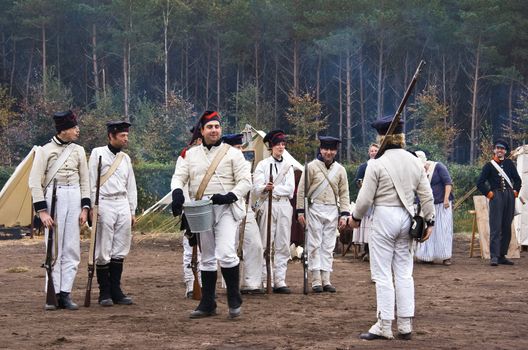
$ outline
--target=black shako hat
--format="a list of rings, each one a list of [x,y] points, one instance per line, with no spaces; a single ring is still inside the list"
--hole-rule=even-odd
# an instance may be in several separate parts
[[[62,112],[56,112],[53,116],[53,117],[55,124],[55,128],[59,134],[62,130],[66,130],[74,127],[78,125],[78,122],[76,117],[74,113],[70,110]]]
[[[221,120],[219,113],[216,111],[205,111],[202,115],[199,120],[199,124],[200,128],[202,128],[208,123],[212,121],[216,121],[220,122]]]
[[[124,121],[110,121],[106,123],[107,128],[107,132],[112,134],[116,133],[125,132],[129,132],[129,128],[131,125],[131,123]]]
[[[338,144],[341,143],[341,139],[330,136],[319,136],[318,138],[320,142],[320,148],[326,149],[335,150],[338,148]]]
[[[493,142],[494,147],[501,147],[505,149],[507,151],[505,152],[510,152],[510,148],[509,145],[505,139],[501,138],[497,138],[496,140],[495,138],[494,144]]]
[[[286,135],[283,130],[279,129],[278,129],[270,131],[266,134],[263,140],[263,142],[268,143],[270,147],[272,147],[277,144],[281,142],[285,142],[286,140]]]
[[[371,123],[371,125],[375,130],[376,128],[377,134],[382,136],[386,134],[392,121],[393,117],[393,115],[388,115],[379,118]],[[396,127],[392,134],[399,134],[403,133],[403,129],[404,123],[400,118],[400,120],[396,126]]]
[[[239,133],[240,134],[227,134],[222,137],[222,140],[223,142],[232,146],[238,145],[242,145],[243,143],[243,134]]]

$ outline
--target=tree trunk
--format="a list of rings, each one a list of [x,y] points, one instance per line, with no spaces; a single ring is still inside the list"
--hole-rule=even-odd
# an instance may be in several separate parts
[[[446,69],[445,54],[442,54],[442,85],[443,103],[445,107],[447,104],[446,82]],[[447,120],[445,123],[445,127],[447,128]]]
[[[508,124],[509,130],[509,143],[513,150],[513,91],[514,83],[513,78],[510,82],[508,100],[508,120],[509,126]]]
[[[56,67],[57,73],[57,78],[58,84],[61,84],[61,73],[60,54],[60,35],[57,34],[56,45],[57,43],[56,49],[57,47],[57,69]],[[87,82],[87,80],[84,81]],[[85,61],[84,59],[83,61]]]
[[[350,49],[347,49],[346,54],[346,120],[347,142],[346,150],[347,156],[347,161],[350,162],[352,161],[352,129],[351,100],[351,68],[350,55],[351,57]]]
[[[211,58],[211,49],[209,44],[207,50],[207,55],[206,74],[205,94],[205,110],[209,110],[209,104],[208,106],[209,100],[209,94],[210,78]]]
[[[339,58],[338,79],[338,89],[339,97],[338,95],[339,111],[339,137],[342,141],[343,138],[343,102],[342,98],[343,94],[342,83],[342,57],[340,54]],[[339,153],[342,158],[343,152],[343,144],[342,142],[338,144],[340,148]]]
[[[258,42],[259,41],[255,40],[254,47],[255,72],[255,123],[255,127],[259,127],[259,117],[258,119],[259,113],[259,102],[258,104],[259,98],[259,47]]]
[[[188,100],[189,98],[189,53],[188,55],[189,47],[189,43],[187,38],[185,41],[185,95]]]
[[[295,97],[297,97],[299,92],[299,44],[297,39],[294,39],[293,44],[293,93]]]
[[[404,63],[404,74],[403,87],[402,92],[404,93],[408,84],[409,74],[408,65],[409,67],[408,60],[409,62],[408,52],[406,52]],[[403,130],[405,134],[407,131],[407,122],[406,124],[407,118],[407,110],[408,109],[404,108],[402,114],[402,119],[404,123]],[[395,106],[395,111],[398,107],[399,106]]]
[[[129,101],[128,88],[129,90],[128,81],[128,74],[129,76],[128,69],[128,45],[126,39],[123,46],[123,77],[124,85],[123,89],[124,103],[124,111],[125,119],[128,120],[129,112]]]
[[[480,55],[480,37],[477,44],[475,56],[475,67],[473,81],[472,91],[471,112],[470,146],[470,164],[473,165],[475,161],[475,144],[477,141],[477,118],[478,88],[479,73]]]
[[[12,55],[11,70],[10,75],[9,94],[12,98],[14,79],[16,63],[16,38],[13,38],[13,46]]]
[[[362,48],[360,48],[359,53],[359,80],[360,106],[361,127],[362,133],[362,144],[365,145],[366,143],[366,124],[365,107],[364,86],[363,65],[363,61]]]
[[[29,97],[30,80],[31,76],[32,66],[34,53],[35,45],[35,41],[33,38],[31,48],[29,61],[28,65],[28,69],[26,77],[26,89],[25,100],[28,101]]]
[[[238,112],[239,106],[239,94],[240,76],[240,63],[237,64],[236,77],[236,84],[235,103],[235,125],[238,131],[240,128],[239,124],[238,126],[239,118]]]
[[[96,101],[100,100],[99,99],[100,88],[98,71],[97,52],[97,28],[94,22],[92,25],[92,33],[91,37],[92,45],[92,72],[93,80],[94,84],[95,96]]]
[[[41,28],[42,42],[42,91],[44,98],[45,99],[46,99],[47,93],[47,72],[46,51],[46,29],[44,25],[43,24]]]
[[[7,69],[6,46],[6,42],[5,33],[3,32],[1,33],[2,39],[2,80],[5,81],[7,80]]]
[[[378,62],[378,70],[377,93],[377,117],[382,116],[383,110],[383,75],[384,53],[384,40],[382,35],[380,41],[379,45]]]
[[[274,128],[277,128],[278,116],[278,88],[279,84],[278,75],[279,66],[278,55],[276,51],[274,56],[275,62],[275,67],[274,88]]]
[[[84,91],[84,100],[85,98],[84,104],[87,105],[88,105],[88,89],[89,91],[88,82],[88,70],[89,70],[88,66],[88,62],[87,60],[83,60],[83,79],[84,85],[83,83]],[[59,83],[60,85],[60,81],[59,79]]]
[[[169,15],[170,11],[169,6],[169,0],[166,3],[166,8],[163,12],[163,19],[164,41],[164,103],[165,111],[167,114],[168,108],[168,37]]]
[[[103,94],[103,98],[106,102],[107,95],[106,94],[106,75],[105,73],[106,71],[103,65],[102,74],[102,84]]]
[[[217,38],[216,42],[217,60],[217,69],[216,80],[217,90],[216,107],[218,111],[220,110],[221,86],[221,70],[220,49],[220,41],[218,37]]]
[[[320,99],[320,79],[322,60],[322,54],[321,50],[318,50],[318,58],[316,72],[316,99],[319,103]]]

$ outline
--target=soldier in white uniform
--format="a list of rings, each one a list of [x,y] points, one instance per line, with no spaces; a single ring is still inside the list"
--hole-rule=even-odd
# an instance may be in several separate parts
[[[93,148],[89,161],[92,201],[95,200],[98,161],[101,156],[101,177],[108,173],[115,161],[116,167],[106,182],[100,186],[98,227],[95,251],[96,273],[100,291],[99,302],[101,306],[110,306],[114,304],[129,305],[133,303],[132,299],[124,294],[121,288],[121,279],[124,261],[130,250],[132,236],[131,229],[135,222],[135,213],[137,206],[137,192],[135,178],[130,157],[122,151],[128,144],[128,138],[129,128],[131,124],[125,121],[107,122],[107,131],[109,142],[107,146]]]
[[[270,244],[274,249],[272,276],[273,292],[281,294],[290,294],[291,290],[287,286],[285,281],[288,261],[290,257],[290,240],[293,209],[290,201],[293,197],[295,186],[293,166],[282,156],[286,146],[286,136],[282,130],[274,130],[265,135],[264,142],[268,143],[271,152],[271,156],[259,162],[254,172],[253,194],[257,197],[256,212],[262,238],[262,244],[266,248],[267,236],[268,194],[271,190],[273,196],[272,207],[271,232],[271,240]],[[267,281],[266,274],[265,261],[263,261],[263,281]],[[270,166],[272,164],[273,182],[269,182],[270,174]]]
[[[420,160],[405,150],[405,136],[403,132],[403,122],[400,122],[392,135],[388,135],[387,149],[379,158],[369,162],[350,222],[354,228],[359,227],[360,220],[365,216],[370,207],[374,206],[372,214],[372,223],[369,240],[370,250],[370,265],[372,278],[376,285],[377,311],[376,313],[378,320],[367,332],[360,335],[361,340],[392,339],[392,322],[395,318],[395,305],[397,310],[398,337],[402,339],[411,339],[412,326],[411,321],[414,316],[414,299],[413,260],[410,248],[411,244],[409,232],[411,224],[411,215],[414,215],[414,206],[415,194],[419,198],[427,227],[424,240],[428,239],[434,224],[434,211],[432,190]],[[379,141],[381,145],[392,119],[389,115],[388,117],[377,119],[372,125],[379,133]]]
[[[348,182],[346,170],[342,165],[335,161],[338,145],[341,141],[337,138],[326,136],[319,136],[320,148],[316,159],[308,163],[308,200],[310,204],[307,216],[308,233],[307,241],[308,267],[312,274],[312,290],[316,293],[327,292],[336,293],[336,288],[331,284],[330,277],[333,261],[333,253],[336,242],[336,228],[343,228],[346,224],[346,219],[350,215],[349,208],[350,204]],[[298,220],[301,225],[306,226],[304,200],[305,177],[303,173],[298,186],[297,197],[297,210]]]
[[[55,225],[55,240],[57,249],[54,253],[56,260],[52,273],[55,290],[59,292],[57,296],[59,307],[74,310],[78,309],[78,305],[72,302],[70,295],[80,260],[80,226],[85,224],[90,206],[90,199],[89,178],[85,152],[83,147],[73,143],[79,136],[79,129],[76,117],[71,111],[55,113],[54,118],[57,134],[51,141],[42,147],[37,149],[29,179],[29,184],[32,194],[34,208],[43,224],[47,229]],[[56,216],[52,218],[50,214],[53,178],[57,184]],[[53,310],[57,308],[53,305],[45,305],[46,310]],[[49,232],[46,228],[46,237]]]
[[[263,249],[262,240],[254,212],[250,205],[247,210],[242,247],[242,264],[243,268],[241,272],[241,293],[253,295],[258,294],[265,294],[262,287]],[[223,136],[223,141],[237,148],[242,149],[243,139],[243,134],[229,134]],[[240,239],[238,236],[237,243]],[[238,228],[240,232],[241,227]],[[251,203],[251,199],[248,201]],[[239,232],[237,236],[241,234]]]
[[[191,298],[193,294],[194,280],[194,276],[191,265],[192,261],[192,255],[193,247],[197,242],[196,234],[191,232],[184,214],[182,214],[181,221],[180,230],[185,232],[182,239],[183,251],[182,257],[183,267],[183,277],[186,288],[185,295],[186,298]],[[181,164],[183,158],[185,158],[187,150],[196,145],[200,145],[202,141],[200,132],[195,132],[195,126],[189,130],[193,135],[189,144],[189,145],[182,150],[176,162],[175,171]],[[190,201],[188,186],[187,185],[183,190],[185,201]],[[175,179],[174,176],[175,172],[171,181],[171,191],[175,190],[174,183]],[[199,269],[200,251],[197,252],[198,268]]]
[[[236,234],[239,222],[245,213],[242,208],[245,208],[244,198],[251,187],[251,175],[250,168],[241,151],[222,143],[221,137],[222,133],[219,114],[214,111],[206,111],[200,119],[200,130],[203,137],[202,145],[190,148],[181,164],[175,171],[173,179],[174,190],[172,194],[173,201],[172,205],[175,216],[181,214],[185,200],[183,189],[188,183],[190,198],[195,199],[200,184],[217,154],[224,154],[206,187],[202,198],[212,199],[213,207],[213,226],[211,231],[200,233],[202,294],[202,298],[196,310],[190,314],[190,318],[198,318],[216,315],[216,308],[215,295],[217,275],[217,264],[219,263],[227,288],[227,298],[230,318],[240,316],[242,300],[239,288],[239,259],[236,252]]]

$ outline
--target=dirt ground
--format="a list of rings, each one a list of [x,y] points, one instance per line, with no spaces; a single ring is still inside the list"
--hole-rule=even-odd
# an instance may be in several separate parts
[[[198,303],[184,298],[181,263],[182,248],[180,238],[165,236],[144,235],[135,237],[132,250],[126,262],[123,282],[125,291],[134,299],[135,305],[104,308],[94,304],[89,308],[82,307],[77,311],[44,311],[44,269],[39,267],[44,259],[43,239],[0,241],[0,348],[5,349],[178,349],[394,349],[528,349],[528,253],[523,252],[520,259],[515,260],[515,266],[501,266],[493,268],[479,258],[468,258],[468,237],[459,235],[455,243],[454,264],[450,266],[415,264],[416,310],[414,339],[410,341],[363,341],[357,338],[359,333],[367,330],[375,319],[375,287],[370,281],[369,265],[349,256],[335,258],[333,281],[338,290],[336,294],[302,295],[302,265],[298,262],[289,263],[287,280],[294,293],[290,295],[244,296],[243,315],[235,320],[228,319],[225,290],[218,290],[218,316],[200,320],[190,320],[187,315]],[[88,242],[83,240],[81,265],[72,295],[75,301],[82,304],[87,276],[86,266]],[[93,300],[97,298],[97,286],[94,279]]]

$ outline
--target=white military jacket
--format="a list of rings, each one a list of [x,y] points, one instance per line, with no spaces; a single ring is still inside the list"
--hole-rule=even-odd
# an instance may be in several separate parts
[[[380,206],[409,207],[413,207],[416,194],[420,201],[425,221],[434,220],[434,211],[432,191],[423,166],[420,160],[410,153],[405,150],[401,149],[387,149],[379,159],[371,160],[368,164],[362,186],[359,192],[353,214],[354,219],[362,219],[368,210],[373,205]],[[392,180],[399,181],[400,186],[404,189],[406,203],[404,204],[400,199],[393,184]],[[390,165],[390,169],[394,169],[393,173],[389,174],[383,163],[386,161]]]
[[[313,199],[313,203],[334,205],[338,205],[340,213],[346,212],[348,215],[350,210],[350,200],[347,173],[344,167],[339,163],[334,161],[330,166],[331,167],[327,169],[323,161],[316,159],[308,163],[308,179],[309,183],[308,194],[313,194],[323,181],[324,182],[331,172],[337,171],[337,173],[331,180],[331,184],[327,185],[324,190],[320,195]],[[297,195],[297,209],[304,209],[304,181],[305,177],[303,173],[298,186]],[[334,194],[334,190],[337,195]]]
[[[123,153],[124,157],[118,167],[108,180],[100,187],[100,196],[105,197],[122,196],[126,196],[128,200],[131,213],[135,215],[137,204],[137,191],[135,178],[130,157],[125,153],[121,151],[115,155],[110,150],[108,146],[93,148],[89,161],[89,166],[92,203],[95,199],[97,182],[97,171],[99,156],[102,157],[101,177],[106,174],[119,153]]]
[[[234,193],[241,202],[247,193],[251,188],[251,176],[250,165],[245,159],[241,151],[231,146],[218,165],[214,174],[211,178],[204,192],[204,196],[211,196],[216,193],[223,194],[230,192]],[[210,150],[204,145],[200,145],[192,147],[186,151],[185,157],[178,160],[178,165],[175,170],[171,183],[171,188],[184,190],[185,184],[189,185],[189,196],[194,199],[199,186],[206,173],[208,168],[218,152],[223,147],[224,142],[216,146],[212,146]]]
[[[44,202],[45,204],[44,190],[46,174],[69,143],[61,143],[55,135],[50,142],[41,147],[37,148],[29,178],[29,185],[33,199],[33,203]],[[81,193],[81,198],[90,199],[89,179],[86,155],[83,147],[73,143],[73,150],[69,156],[53,178],[57,180],[57,185],[80,185]],[[42,209],[46,209],[45,205]]]
[[[273,177],[274,183],[273,196],[286,196],[291,199],[293,198],[295,187],[295,180],[293,167],[291,164],[287,164],[286,160],[279,161],[271,156],[269,156],[258,163],[253,176],[253,191],[256,198],[260,197],[263,193],[265,186],[269,182],[270,172],[270,164],[273,164]],[[277,177],[282,171],[282,169],[286,164],[290,168],[280,182],[275,181]]]

